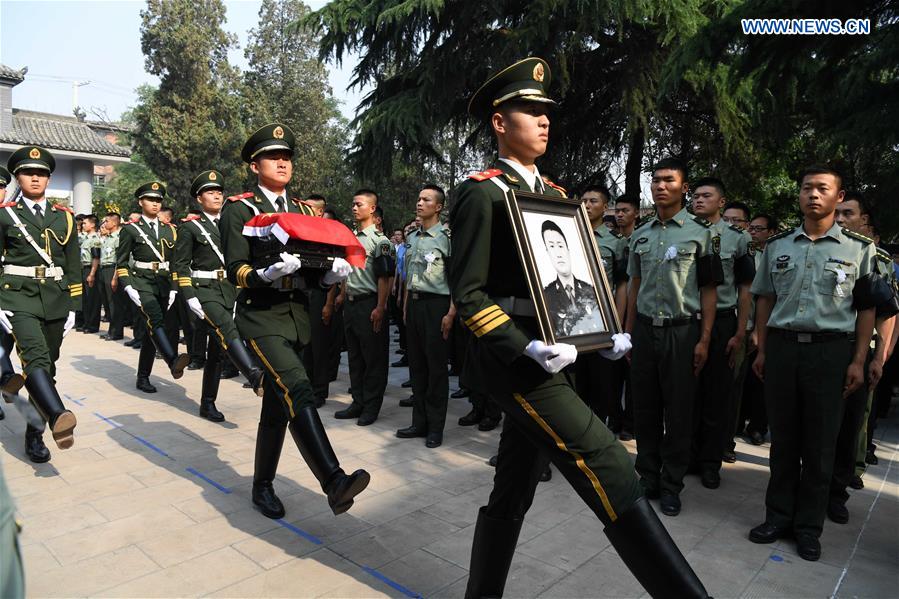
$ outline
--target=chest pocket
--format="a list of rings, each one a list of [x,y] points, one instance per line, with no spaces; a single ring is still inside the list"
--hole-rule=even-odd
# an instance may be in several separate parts
[[[433,252],[434,258],[430,263],[424,257],[423,264],[423,275],[425,279],[436,282],[442,282],[445,277],[446,265],[445,258],[440,252]]]
[[[639,258],[641,277],[645,277],[655,266],[656,258],[651,254],[648,242],[647,243],[639,244],[635,247],[634,252]]]
[[[828,261],[825,263],[821,278],[817,284],[818,290],[821,294],[847,298],[851,298],[857,274],[856,265],[846,265]]]
[[[675,258],[669,262],[672,270],[681,273],[687,273],[693,265],[695,261],[695,251],[692,246],[686,245],[688,246],[676,246],[677,253]]]
[[[778,263],[772,268],[771,273],[772,283],[777,296],[781,296],[789,294],[796,276],[796,264],[792,262],[788,263]]]

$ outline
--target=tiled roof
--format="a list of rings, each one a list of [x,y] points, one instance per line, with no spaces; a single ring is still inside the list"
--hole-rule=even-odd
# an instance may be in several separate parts
[[[19,70],[10,67],[6,65],[0,64],[0,78],[9,79],[20,81],[24,80],[25,76],[25,71],[27,71],[27,68]]]
[[[27,145],[32,144],[47,148],[121,157],[129,157],[131,153],[130,149],[110,142],[93,130],[89,124],[70,117],[22,110],[13,108],[12,130],[0,132],[0,142]]]

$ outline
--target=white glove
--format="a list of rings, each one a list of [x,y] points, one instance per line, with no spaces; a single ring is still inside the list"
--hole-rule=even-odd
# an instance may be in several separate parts
[[[143,307],[140,299],[139,294],[131,285],[125,286],[125,291],[128,296],[138,307]]]
[[[610,360],[617,360],[623,357],[623,356],[632,349],[631,337],[629,333],[617,333],[611,336],[614,343],[613,347],[599,350],[599,354],[603,357]]]
[[[567,366],[575,362],[577,357],[577,348],[569,344],[559,343],[552,345],[547,345],[543,342],[539,340],[533,340],[525,347],[525,354],[532,358],[546,371],[550,373],[557,373]]]
[[[169,297],[168,305],[167,306],[167,310],[171,308],[175,301],[177,294],[177,290],[170,290]]]
[[[63,338],[74,328],[75,324],[75,311],[69,311],[66,321],[64,325],[63,334]]]
[[[202,307],[200,300],[196,297],[191,298],[187,299],[187,304],[191,311],[202,320],[205,320],[205,313]]]
[[[6,310],[0,309],[0,327],[5,332],[9,334],[12,333],[12,326],[9,317],[11,317],[15,314],[13,312]]]
[[[301,267],[301,261],[296,256],[282,251],[280,255],[281,261],[275,263],[265,269],[259,269],[256,271],[263,280],[270,283],[285,276],[291,275]]]
[[[344,280],[352,271],[353,267],[344,259],[339,257],[334,259],[333,265],[331,270],[323,275],[322,282],[324,285],[329,286]]]

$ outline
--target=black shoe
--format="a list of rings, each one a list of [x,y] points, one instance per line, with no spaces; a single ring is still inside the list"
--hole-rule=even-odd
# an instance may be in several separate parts
[[[819,561],[821,554],[821,547],[819,539],[810,533],[800,533],[796,535],[797,552],[800,557],[807,561]]]
[[[850,481],[849,485],[852,489],[859,490],[864,489],[864,483],[861,477],[855,474]]]
[[[114,341],[121,340],[124,338],[122,334],[110,335],[108,334],[102,338],[105,340]]]
[[[726,463],[734,463],[738,460],[734,451],[727,450],[723,452],[722,457],[722,461]]]
[[[135,340],[130,346],[131,348],[135,350],[139,350],[142,348],[143,342],[140,340]]]
[[[839,524],[846,524],[849,520],[849,513],[847,508],[844,503],[834,500],[830,500],[826,512],[829,519],[833,522]]]
[[[399,406],[402,407],[413,407],[414,403],[414,396],[410,396],[409,398],[405,398],[400,400],[399,402]]]
[[[86,334],[95,334],[99,333],[99,328],[94,328],[86,329],[88,328],[82,330],[82,332]]]
[[[403,439],[409,438],[426,437],[427,435],[426,431],[418,428],[413,425],[406,428],[396,430],[395,437]]]
[[[44,463],[50,460],[51,454],[49,450],[44,443],[42,437],[42,431],[35,429],[29,425],[26,427],[25,444],[25,451],[30,461],[34,463]]]
[[[504,519],[488,516],[485,507],[479,509],[472,546],[468,581],[465,598],[502,597],[505,585],[523,522],[523,519]]]
[[[254,483],[252,489],[252,503],[257,506],[262,514],[267,517],[273,519],[278,519],[283,518],[285,514],[285,510],[282,503],[275,493],[271,483]]]
[[[550,466],[547,466],[545,470],[541,474],[539,478],[539,482],[549,482],[552,478],[552,470]]]
[[[490,431],[495,429],[499,424],[501,420],[501,416],[499,417],[484,417],[478,424],[478,431]]]
[[[334,417],[337,419],[355,419],[359,417],[362,413],[362,407],[352,405],[342,410],[335,412]]]
[[[204,418],[213,422],[221,422],[225,420],[224,415],[216,408],[214,400],[201,399],[199,411],[199,415]]]
[[[374,423],[377,419],[377,415],[360,415],[356,422],[357,426],[368,426]]]
[[[412,386],[411,380],[404,381],[401,385],[402,388],[411,388]]]
[[[451,394],[450,393],[450,398],[454,399],[458,399],[465,398],[470,396],[470,391],[462,386],[461,388]]]
[[[189,362],[187,366],[187,370],[202,370],[205,366],[205,361],[198,360],[194,359]]]
[[[660,501],[660,507],[663,514],[673,517],[678,515],[681,510],[681,502],[678,495],[670,492],[663,492]]]
[[[488,462],[487,462],[490,466],[495,468],[497,465],[498,455],[494,455],[489,458]]]
[[[766,521],[751,530],[749,534],[749,540],[754,543],[759,544],[770,544],[780,539],[790,537],[790,530],[780,527],[772,523]]]
[[[404,355],[398,360],[392,363],[391,362],[391,367],[404,367],[409,365],[407,356]]]
[[[720,485],[720,474],[718,470],[711,468],[703,468],[701,475],[701,483],[705,488],[712,489],[717,489]]]
[[[764,442],[764,435],[757,431],[753,431],[748,435],[750,443],[756,446],[761,446]]]
[[[463,427],[472,426],[476,425],[480,423],[482,419],[482,413],[478,410],[473,408],[469,413],[462,417],[458,421],[458,425]]]
[[[443,437],[442,433],[429,433],[426,439],[425,446],[428,448],[436,448],[442,445],[442,441]]]
[[[136,388],[141,391],[147,393],[156,393],[157,391],[156,387],[151,384],[148,377],[138,377],[136,384]]]
[[[875,453],[875,449],[870,449],[866,452],[865,459],[865,463],[871,465],[879,465],[879,460]]]
[[[137,341],[136,339],[131,339],[131,340],[124,342],[123,345],[128,347],[132,347]]]

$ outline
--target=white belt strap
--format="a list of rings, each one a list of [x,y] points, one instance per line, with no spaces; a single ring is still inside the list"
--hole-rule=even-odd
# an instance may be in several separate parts
[[[160,270],[167,271],[169,268],[169,262],[165,261],[153,262],[149,262],[135,261],[133,265],[137,268],[152,270],[155,272]]]
[[[135,223],[130,223],[134,228],[140,235],[145,242],[150,248],[156,256],[160,263],[164,262],[164,258],[157,248],[151,241],[144,231]],[[143,268],[148,268],[146,267],[140,267]]]
[[[215,244],[206,228],[201,225],[199,220],[192,221],[195,225],[200,231],[213,249],[220,261],[223,266],[225,265],[225,261],[224,257],[222,253],[216,244]]]
[[[9,265],[7,264],[3,266],[3,274],[22,276],[37,279],[53,278],[55,280],[61,280],[64,273],[62,267],[52,266],[25,266]]]
[[[190,271],[190,277],[200,279],[221,280],[219,281],[226,279],[226,273],[224,269],[219,269],[211,271],[195,270]]]
[[[37,243],[28,231],[11,206],[7,206],[6,209],[15,225],[22,233],[26,240],[38,254],[41,258],[49,267],[54,268],[53,258],[42,248]]]

